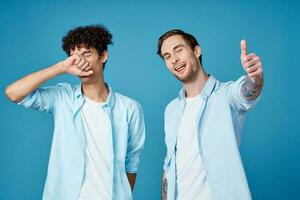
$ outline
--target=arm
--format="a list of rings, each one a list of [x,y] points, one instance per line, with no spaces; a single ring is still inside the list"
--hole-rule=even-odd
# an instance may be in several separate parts
[[[135,183],[136,177],[136,173],[127,173],[127,177],[132,190],[133,191]]]
[[[247,73],[247,75],[241,88],[241,93],[242,97],[246,100],[255,100],[261,93],[263,85],[263,72],[261,60],[255,53],[252,53],[247,55],[247,48],[246,41],[242,39],[241,44],[241,62],[244,69]]]
[[[165,176],[165,172],[163,172],[162,181],[161,196],[161,200],[167,200],[167,189],[168,185],[167,184],[167,180]]]
[[[130,118],[129,124],[128,141],[126,157],[125,162],[125,167],[127,175],[128,180],[132,189],[132,191],[135,183],[136,175],[136,173],[138,168],[141,152],[143,151],[145,138],[145,129],[143,112],[141,107],[138,103],[134,103],[131,108],[133,109],[133,112]]]
[[[90,68],[90,64],[78,55],[74,54],[63,61],[57,63],[49,67],[33,73],[26,76],[18,80],[10,85],[6,88],[5,92],[8,98],[12,101],[16,103],[22,101],[25,97],[36,89],[42,84],[47,81],[55,77],[60,74],[67,73],[72,74],[78,76],[89,76],[94,72]]]

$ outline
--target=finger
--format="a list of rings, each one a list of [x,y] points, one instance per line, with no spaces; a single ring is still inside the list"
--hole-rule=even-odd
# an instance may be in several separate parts
[[[88,71],[92,69],[92,65],[90,64],[89,63],[88,67],[87,67],[83,70]]]
[[[87,71],[82,71],[80,75],[80,76],[84,77],[89,76],[93,74],[93,71],[91,70]]]
[[[241,53],[242,57],[245,57],[247,54],[247,47],[246,40],[242,39],[240,43],[241,49]]]
[[[82,58],[78,65],[78,68],[82,69],[80,68],[87,62],[83,59]]]
[[[253,72],[248,74],[249,77],[262,77],[263,72],[262,68],[259,68],[259,69]]]
[[[260,68],[261,68],[261,63],[260,62],[255,65],[246,69],[247,73],[251,73],[254,72]]]
[[[245,61],[248,61],[254,59],[256,57],[257,57],[255,53],[252,53],[245,56]]]
[[[79,55],[75,54],[73,55],[75,60],[74,63],[76,65],[78,65],[82,59]]]
[[[90,65],[88,64],[90,63],[86,62],[79,68],[82,70],[86,70],[84,69]]]
[[[260,62],[260,58],[258,57],[254,57],[252,60],[245,62],[245,67],[248,68],[253,66]]]

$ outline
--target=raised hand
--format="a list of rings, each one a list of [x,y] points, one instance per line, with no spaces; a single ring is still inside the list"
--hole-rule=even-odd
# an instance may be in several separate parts
[[[244,98],[248,100],[252,100],[257,98],[261,92],[263,84],[263,72],[262,65],[260,57],[259,57],[254,53],[247,54],[247,44],[245,40],[241,40],[240,47],[241,45],[241,62],[243,67],[247,74],[247,76],[241,88],[241,93]]]
[[[77,76],[82,77],[89,76],[93,74],[92,65],[82,57],[76,54],[74,54],[72,55],[63,61],[61,63],[64,73],[68,73]]]
[[[254,53],[247,54],[247,45],[246,40],[241,40],[241,61],[242,65],[248,76],[249,77],[253,79],[257,78],[262,79],[263,75],[263,72],[262,65],[260,57],[259,57]]]

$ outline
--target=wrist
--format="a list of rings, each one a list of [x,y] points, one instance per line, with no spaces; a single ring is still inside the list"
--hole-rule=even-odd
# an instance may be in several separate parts
[[[247,80],[251,82],[253,85],[253,86],[258,87],[256,86],[261,86],[263,83],[263,77],[261,76],[250,76],[248,74],[245,80],[247,81]]]
[[[57,63],[52,67],[54,67],[58,74],[59,76],[61,74],[65,74],[66,72],[66,67],[64,66],[62,61],[61,61]]]
[[[254,85],[257,87],[259,87],[263,85],[263,76],[259,76],[255,77],[255,80]]]

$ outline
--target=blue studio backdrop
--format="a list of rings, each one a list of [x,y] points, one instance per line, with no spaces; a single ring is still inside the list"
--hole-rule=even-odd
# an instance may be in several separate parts
[[[133,98],[140,102],[144,109],[147,135],[144,152],[141,159],[133,198],[140,200],[151,200],[160,199],[160,190],[163,159],[166,149],[164,144],[163,117],[164,108],[170,100],[176,96],[182,85],[169,73],[161,59],[156,54],[156,50],[158,37],[169,29],[180,28],[196,36],[203,50],[203,64],[206,71],[222,81],[235,80],[244,73],[240,63],[240,40],[244,38],[248,41],[248,52],[255,52],[262,58],[265,76],[265,83],[261,100],[248,117],[244,127],[242,142],[240,149],[253,199],[262,200],[300,199],[300,166],[299,145],[300,139],[299,116],[299,35],[300,3],[296,1],[190,1],[139,1],[135,0],[113,1],[56,1],[15,1],[0,1],[0,38],[1,42],[0,57],[0,200],[41,200],[46,175],[53,130],[53,119],[51,115],[24,108],[9,102],[4,93],[7,85],[27,74],[46,67],[66,58],[61,46],[61,40],[68,30],[77,26],[101,23],[106,25],[113,34],[113,45],[109,47],[109,58],[105,70],[106,81],[111,84],[114,90]],[[79,83],[78,78],[67,75],[62,75],[43,85],[51,85],[61,82]]]

